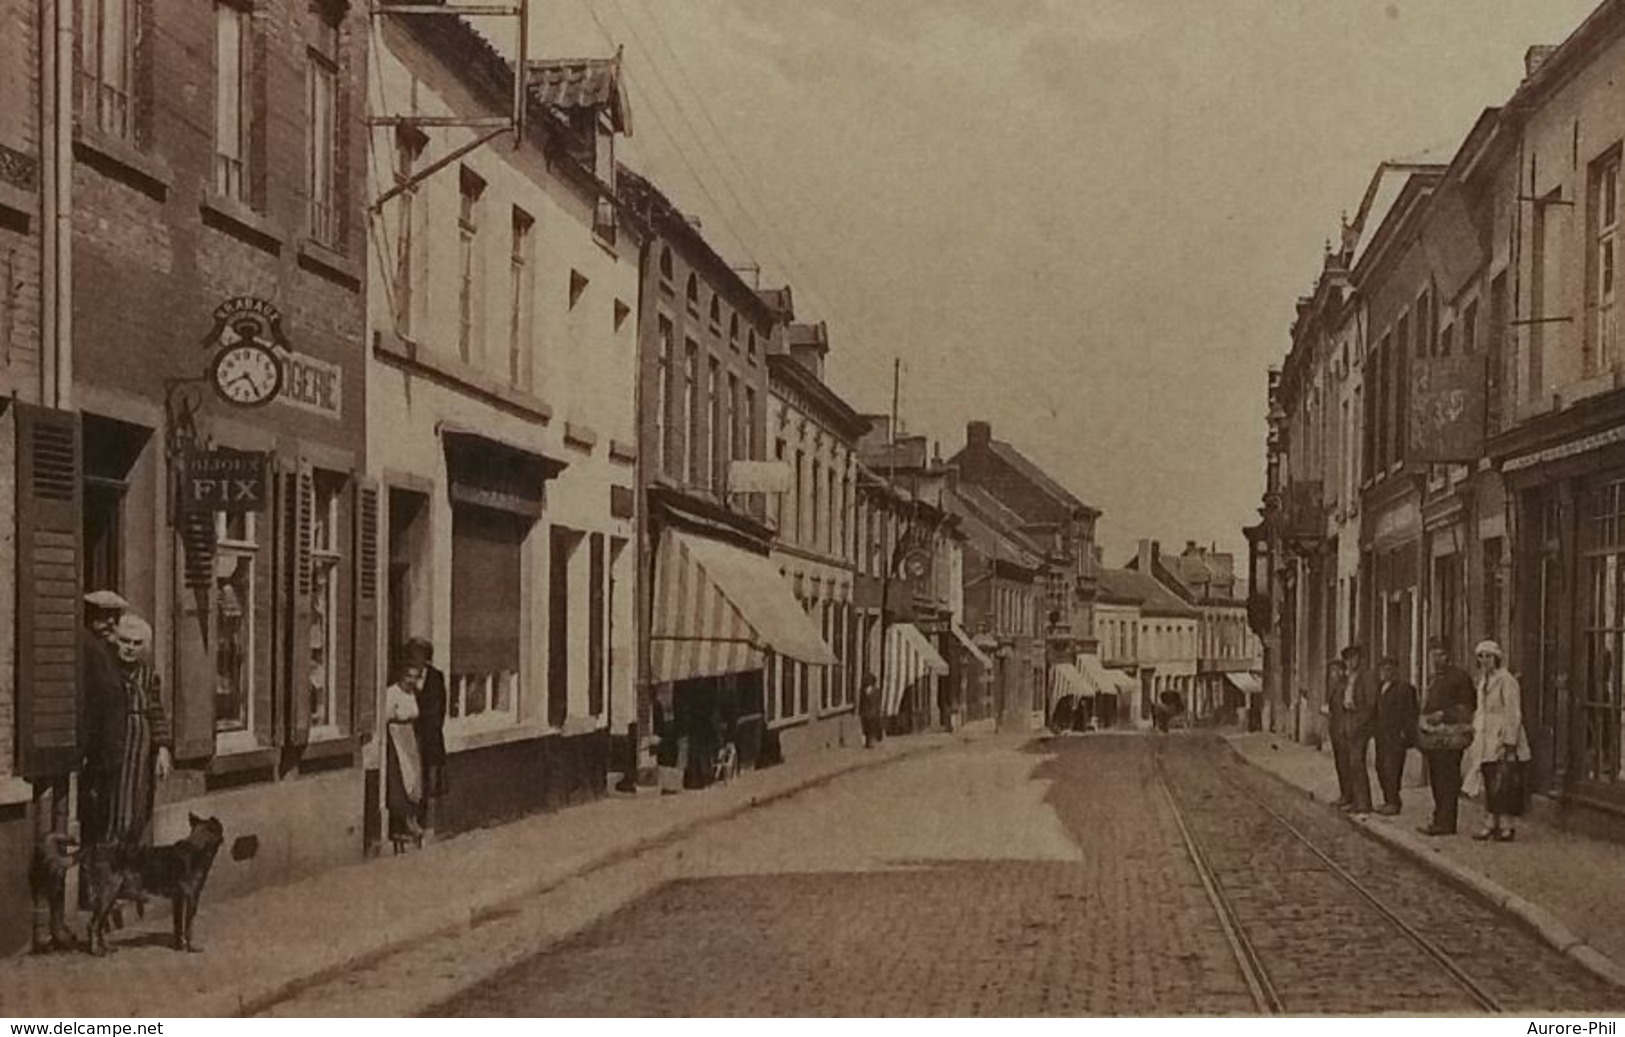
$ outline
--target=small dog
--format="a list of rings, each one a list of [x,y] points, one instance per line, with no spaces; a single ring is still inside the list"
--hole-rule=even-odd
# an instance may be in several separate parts
[[[224,838],[224,828],[217,818],[203,818],[189,814],[190,833],[177,843],[162,847],[123,846],[115,844],[98,847],[89,857],[92,915],[87,936],[92,954],[107,953],[105,937],[111,911],[121,900],[143,905],[148,896],[167,896],[172,902],[175,949],[189,952],[194,950],[192,939],[193,921],[208,874]]]
[[[735,777],[737,770],[737,751],[735,745],[731,742],[726,742],[717,752],[714,763],[713,781],[728,783]]]
[[[65,921],[66,881],[68,872],[79,862],[79,844],[66,834],[53,833],[46,836],[36,847],[31,861],[28,878],[34,913],[34,952],[39,953],[70,949],[77,944]]]

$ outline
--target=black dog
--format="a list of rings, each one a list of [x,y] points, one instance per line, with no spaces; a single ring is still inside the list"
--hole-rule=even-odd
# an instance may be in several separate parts
[[[225,836],[219,819],[189,815],[191,830],[185,838],[170,846],[156,847],[109,845],[98,847],[90,857],[92,915],[88,933],[91,954],[107,953],[105,938],[111,910],[122,900],[142,904],[149,895],[165,896],[172,901],[175,949],[193,951],[192,928],[197,906],[215,856]]]

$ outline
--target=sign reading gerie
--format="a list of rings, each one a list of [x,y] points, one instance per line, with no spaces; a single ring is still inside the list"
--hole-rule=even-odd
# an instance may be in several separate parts
[[[192,454],[183,461],[181,469],[181,506],[183,510],[237,513],[265,511],[267,500],[269,455],[265,453],[215,449]]]

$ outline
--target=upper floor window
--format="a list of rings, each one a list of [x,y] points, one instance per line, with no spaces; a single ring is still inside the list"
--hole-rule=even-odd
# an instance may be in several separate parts
[[[134,0],[76,0],[75,21],[78,38],[75,56],[75,114],[84,123],[106,134],[121,138],[133,136],[133,75],[136,29]]]
[[[709,311],[709,325],[712,335],[721,335],[721,307],[719,295],[712,295]]]
[[[1585,344],[1585,367],[1588,374],[1611,366],[1617,354],[1617,330],[1616,289],[1618,256],[1621,150],[1617,146],[1592,166],[1590,178],[1591,241],[1587,299],[1589,319]]]
[[[532,232],[535,220],[524,210],[516,206],[512,208],[510,264],[509,363],[511,384],[527,390],[532,386],[532,369],[530,343],[530,327],[532,284]]]
[[[669,288],[674,275],[671,249],[667,246],[663,246],[660,252],[658,262],[658,270],[660,279],[664,286]]]
[[[479,238],[481,209],[480,200],[485,187],[485,181],[466,166],[460,169],[459,230],[459,351],[463,360],[471,361],[479,353],[481,287]]]
[[[698,316],[700,311],[699,290],[697,276],[691,273],[688,278],[686,292],[687,307],[691,315]]]
[[[747,354],[750,359],[755,360],[757,353],[757,336],[755,330],[753,329],[748,332],[747,341]]]
[[[740,344],[739,340],[740,334],[740,322],[737,312],[731,316],[729,323],[729,343],[732,348],[737,350]]]
[[[314,18],[307,55],[307,188],[309,233],[314,240],[334,248],[340,243],[340,224],[336,185],[337,158],[339,147],[339,20],[320,13]]]
[[[249,86],[251,14],[250,10],[219,0],[216,4],[215,124],[215,190],[222,195],[241,200],[247,197],[247,165],[249,154],[249,132],[251,123]]]

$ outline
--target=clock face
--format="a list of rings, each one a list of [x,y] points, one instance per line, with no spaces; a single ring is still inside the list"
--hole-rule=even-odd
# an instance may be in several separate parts
[[[275,398],[282,387],[282,368],[275,355],[269,348],[256,344],[239,344],[222,350],[214,360],[212,376],[216,390],[225,400],[238,406],[253,407],[264,405]]]

